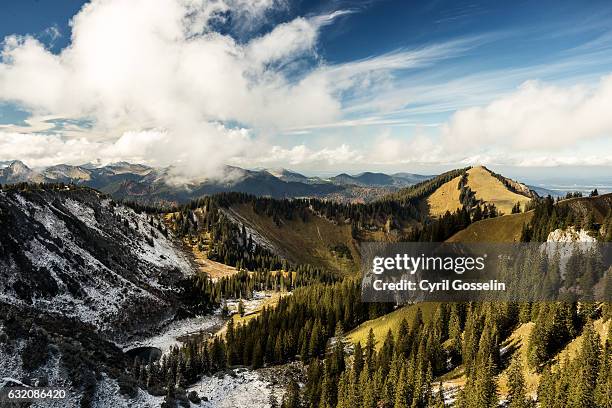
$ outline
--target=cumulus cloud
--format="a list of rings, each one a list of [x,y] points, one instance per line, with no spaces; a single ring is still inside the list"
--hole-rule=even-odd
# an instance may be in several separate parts
[[[5,37],[0,66],[0,99],[15,103],[37,115],[71,118],[92,118],[94,125],[93,134],[104,135],[106,151],[115,151],[122,158],[139,157],[151,163],[174,164],[193,174],[208,172],[248,147],[250,142],[248,135],[236,138],[236,132],[218,124],[231,122],[262,130],[332,120],[339,115],[340,105],[323,78],[306,76],[294,82],[287,79],[282,66],[295,59],[313,54],[319,29],[333,19],[333,15],[297,18],[245,43],[238,42],[234,37],[217,33],[213,26],[231,15],[232,20],[252,24],[280,2],[272,0],[253,1],[159,0],[153,8],[147,0],[95,0],[88,4],[73,18],[71,44],[58,54],[54,54],[35,38],[14,36]],[[68,150],[72,135],[42,137],[35,145],[65,143]],[[3,135],[4,142],[26,139]],[[22,158],[37,157],[26,154]]]
[[[136,161],[158,166],[172,166],[177,176],[196,178],[216,175],[224,163],[299,165],[338,164],[476,163],[481,162],[527,165],[531,163],[577,163],[567,151],[577,145],[612,137],[612,116],[607,112],[612,104],[612,76],[605,77],[595,86],[558,86],[532,80],[484,105],[490,94],[481,89],[483,77],[455,85],[455,98],[466,102],[462,105],[448,104],[449,82],[444,86],[395,86],[397,71],[422,69],[445,59],[458,57],[487,39],[466,38],[330,65],[316,55],[321,29],[352,11],[339,10],[325,15],[297,17],[260,33],[269,11],[285,5],[283,0],[158,0],[153,8],[148,0],[93,0],[72,18],[70,44],[59,53],[53,53],[39,40],[30,36],[8,36],[3,41],[0,64],[0,102],[10,102],[32,113],[28,126],[0,126],[0,160],[19,158],[34,166],[64,163],[77,164],[94,159]],[[298,135],[367,126],[379,134],[382,128],[413,126],[410,137],[384,134],[357,148],[344,144],[316,149],[301,140],[295,147],[274,146],[272,135]],[[402,109],[415,116],[421,108],[431,113],[434,105],[438,112],[459,109],[444,125],[431,124],[433,131],[420,135],[418,118],[403,115]],[[51,119],[85,120],[93,126],[81,129],[75,122],[58,131]],[[584,154],[580,160],[607,163],[610,158]],[[223,23],[234,27],[230,30],[218,30]]]
[[[77,138],[69,140],[64,140],[60,135],[51,135],[31,133],[26,133],[4,132],[0,131],[0,161],[9,160],[20,159],[25,160],[27,165],[35,167],[44,167],[60,163],[85,163],[92,158],[91,152],[99,150],[102,146],[100,143],[92,142],[85,138]]]
[[[485,106],[458,110],[443,128],[443,141],[449,150],[458,150],[462,151],[480,149],[484,147],[507,151],[510,155],[514,152],[549,152],[578,146],[583,143],[599,139],[612,139],[612,117],[609,112],[612,105],[612,74],[602,78],[596,86],[590,87],[579,85],[564,87],[533,81],[524,82],[515,92],[495,100]]]
[[[34,162],[61,161],[73,163],[80,160],[114,156],[118,160],[137,160],[156,165],[170,165],[194,177],[213,174],[215,169],[239,156],[252,157],[253,152],[284,156],[291,162],[355,159],[347,146],[314,152],[302,145],[286,151],[266,145],[267,136],[288,129],[298,129],[320,124],[334,123],[342,119],[342,93],[349,91],[354,94],[385,84],[392,71],[422,67],[440,59],[455,56],[471,45],[464,40],[399,51],[343,64],[329,65],[317,58],[316,49],[321,28],[352,11],[342,10],[323,15],[299,17],[276,26],[267,32],[257,34],[256,28],[263,26],[268,11],[285,5],[283,0],[158,0],[153,8],[148,0],[93,0],[72,18],[71,44],[56,55],[34,37],[10,36],[4,39],[0,67],[0,99],[14,103],[31,112],[34,117],[86,119],[94,125],[84,131],[72,128],[60,133],[18,137],[14,132],[29,132],[26,127],[5,128],[0,137],[5,148],[3,154]],[[32,146],[48,148],[48,157],[23,151],[16,143],[27,140]],[[232,24],[235,30],[217,30],[221,24]],[[36,133],[42,127],[31,127],[29,133]],[[240,32],[250,31],[251,35],[242,37]]]

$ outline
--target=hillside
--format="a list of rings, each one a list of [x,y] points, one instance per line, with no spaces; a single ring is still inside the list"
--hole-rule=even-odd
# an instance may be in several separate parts
[[[528,193],[528,189],[521,194],[512,191],[511,188],[517,191],[516,188],[520,184],[505,178],[508,185],[506,185],[492,174],[489,170],[482,166],[478,166],[468,170],[468,187],[475,193],[476,199],[481,200],[487,203],[492,203],[501,211],[505,214],[510,214],[513,206],[518,202],[521,206],[521,209],[524,209],[526,204],[531,200],[531,197],[524,195]]]
[[[514,205],[519,202],[522,210],[532,198],[527,187],[519,183],[495,174],[483,166],[471,167],[466,172],[467,179],[466,187],[474,193],[474,199],[483,204],[494,204],[498,210],[505,214],[510,214]],[[448,211],[452,213],[462,207],[461,176],[458,176],[440,186],[426,198],[424,206],[431,216],[437,217],[442,215]]]
[[[281,225],[277,225],[271,217],[255,213],[251,205],[245,204],[233,205],[227,212],[228,216],[237,222],[246,226],[249,230],[254,231],[260,241],[271,247],[275,253],[297,264],[311,264],[329,269],[343,274],[347,272],[357,272],[359,265],[359,255],[356,244],[352,238],[350,225],[338,225],[312,214],[307,221],[299,219],[282,221]]]
[[[586,218],[590,215],[592,215],[596,223],[603,223],[607,217],[612,213],[612,193],[607,194],[590,197],[584,197],[572,198],[560,201],[557,205],[561,207],[568,207],[575,215],[577,220]]]
[[[390,329],[395,336],[402,320],[406,320],[408,324],[412,323],[419,310],[422,314],[422,318],[425,323],[429,322],[434,312],[437,305],[433,303],[418,304],[403,306],[388,314],[363,323],[346,335],[349,342],[355,344],[359,342],[363,345],[366,344],[370,329],[374,333],[375,338],[379,340],[376,345],[377,349],[381,347],[382,343],[381,339],[384,339]]]
[[[399,173],[388,175],[383,173],[365,172],[357,175],[351,175],[344,173],[338,175],[330,178],[330,181],[335,184],[346,185],[392,187],[404,187],[413,185],[425,181],[434,177],[435,176],[427,176],[409,173]]]
[[[533,216],[533,212],[525,212],[527,213],[510,214],[505,216],[492,218],[481,220],[471,224],[465,229],[460,231],[447,240],[449,242],[462,242],[466,243],[473,242],[520,242],[521,232],[524,225],[530,222]]]
[[[90,188],[47,185],[43,187],[36,186],[4,187],[0,189],[0,330],[0,387],[10,378],[32,385],[37,381],[70,390],[70,398],[59,402],[58,407],[89,407],[95,399],[100,406],[120,406],[113,403],[103,403],[109,395],[100,395],[106,384],[120,384],[125,394],[125,374],[134,361],[121,349],[121,345],[154,333],[185,311],[180,294],[181,283],[195,270],[178,245],[156,217],[137,212]],[[134,387],[129,393],[138,398],[129,403],[139,406],[149,395]]]
[[[16,190],[0,190],[0,224],[3,232],[0,236],[0,299],[6,303],[48,313],[61,313],[102,329],[114,331],[120,328],[138,327],[140,319],[154,325],[151,317],[167,318],[172,315],[172,284],[191,272],[191,265],[182,253],[146,215],[138,214],[129,208],[116,204],[96,191],[80,188],[66,188],[56,189],[49,187],[44,189]],[[127,308],[131,310],[129,318],[121,312]]]
[[[453,242],[513,242],[519,240],[524,225],[532,223],[535,215],[551,208],[576,213],[576,219],[594,213],[593,220],[607,222],[612,195],[560,201],[539,200],[532,211],[470,222],[468,211],[457,213],[469,220],[460,224],[451,216],[425,220],[416,205],[444,191],[455,194],[473,178],[482,191],[498,180],[512,198],[516,188],[486,170],[459,169],[424,182],[369,204],[346,204],[314,199],[280,200],[238,193],[227,193],[200,198],[167,214],[148,207],[145,214],[138,205],[123,206],[102,193],[86,188],[60,185],[4,187],[0,194],[0,225],[7,233],[0,237],[0,293],[1,334],[8,333],[11,345],[20,349],[17,357],[0,362],[0,372],[16,372],[19,378],[31,378],[28,357],[40,342],[61,348],[61,353],[44,354],[34,365],[46,373],[67,365],[61,362],[71,351],[62,341],[88,338],[74,352],[81,358],[101,349],[103,355],[91,357],[90,366],[100,365],[116,385],[121,372],[138,382],[140,398],[163,389],[172,380],[188,388],[239,365],[248,372],[262,366],[276,370],[307,355],[313,365],[325,358],[336,358],[334,333],[341,328],[347,331],[346,342],[365,344],[371,329],[377,341],[372,351],[380,356],[372,359],[376,371],[400,367],[397,362],[386,367],[394,358],[409,361],[430,359],[433,383],[442,382],[447,398],[456,398],[458,387],[474,387],[467,377],[486,368],[475,353],[495,357],[494,381],[503,397],[507,391],[508,357],[519,354],[525,364],[530,335],[548,321],[560,321],[564,308],[528,304],[526,313],[521,306],[486,303],[420,303],[396,308],[391,304],[370,304],[360,302],[361,285],[356,276],[360,267],[359,240],[406,240],[406,231],[439,227],[450,220],[462,230],[447,239]],[[134,346],[132,339],[146,330],[163,339],[166,358],[156,362],[154,371],[165,375],[155,379],[145,361],[137,364],[109,340]],[[542,359],[546,364],[565,352],[574,358],[587,317],[595,316],[598,335],[610,325],[589,309],[578,307],[571,331]],[[201,317],[184,319],[183,348],[169,351],[176,338],[155,331],[163,320],[181,326],[178,311],[190,317],[188,305],[213,299]],[[541,379],[534,369],[522,364],[528,392],[534,393]],[[244,315],[229,318],[233,325],[225,326],[229,311],[239,310],[240,297],[246,306]],[[193,353],[208,366],[189,367],[182,362]],[[192,286],[176,287],[187,275],[196,269],[206,273],[189,280]],[[391,340],[384,340],[390,330],[405,354],[394,353]],[[81,362],[71,365],[71,370],[90,372]],[[0,342],[0,355],[12,355],[9,349]],[[410,325],[407,331],[398,330],[403,319]],[[423,316],[418,325],[413,324],[418,312]],[[415,239],[427,239],[428,235],[414,235]],[[428,371],[423,367],[419,373],[424,378]],[[350,356],[342,367],[350,367]],[[13,316],[25,316],[26,323]]]
[[[432,216],[440,216],[446,213],[447,211],[453,213],[462,207],[462,203],[460,201],[460,192],[459,183],[462,177],[463,176],[458,176],[447,182],[442,185],[426,198],[426,206],[428,213]]]

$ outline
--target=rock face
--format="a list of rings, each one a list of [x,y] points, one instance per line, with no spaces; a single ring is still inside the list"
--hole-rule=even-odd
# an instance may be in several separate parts
[[[137,328],[144,321],[151,322],[157,316],[164,318],[173,312],[174,291],[169,288],[178,280],[191,272],[191,266],[181,252],[169,238],[158,220],[116,203],[97,192],[85,188],[67,187],[60,190],[48,187],[21,191],[6,189],[0,191],[0,296],[0,302],[42,313],[57,313],[80,321],[112,335],[112,331],[120,332]]]
[[[549,233],[547,238],[547,242],[564,242],[568,243],[573,242],[597,242],[597,240],[594,236],[590,235],[588,231],[581,229],[577,231],[573,226],[564,230],[562,229],[557,229]]]
[[[11,162],[5,167],[0,169],[0,183],[15,183],[32,180],[31,179],[34,173],[31,169],[30,169],[22,162],[17,160]]]

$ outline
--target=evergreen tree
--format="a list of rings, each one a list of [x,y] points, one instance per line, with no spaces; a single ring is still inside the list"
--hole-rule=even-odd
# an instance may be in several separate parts
[[[509,408],[527,408],[529,405],[526,396],[525,380],[523,375],[522,366],[520,359],[520,356],[515,356],[512,360],[508,372],[508,377],[507,381],[508,385],[508,392]]]
[[[601,351],[600,344],[600,338],[594,329],[593,322],[589,319],[585,325],[582,336],[582,342],[580,351],[577,360],[578,368],[578,374],[572,385],[569,406],[577,408],[580,407],[591,407],[595,406],[595,402],[594,393],[597,383],[599,368],[599,360]]]
[[[598,408],[612,408],[612,349],[611,351],[612,343],[612,323],[609,327],[607,337],[601,357],[601,358],[594,398]]]

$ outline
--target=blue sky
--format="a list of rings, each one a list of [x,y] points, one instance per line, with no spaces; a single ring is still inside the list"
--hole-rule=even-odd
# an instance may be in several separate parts
[[[37,167],[61,161],[75,164],[93,159],[140,161],[155,165],[174,165],[186,174],[213,174],[224,162],[251,167],[287,167],[310,173],[371,170],[431,172],[466,164],[484,164],[519,174],[531,174],[552,166],[568,173],[579,165],[603,175],[612,163],[612,124],[605,111],[612,98],[612,2],[604,1],[477,2],[473,1],[326,1],[226,0],[222,2],[162,0],[154,11],[143,1],[95,1],[82,9],[85,2],[60,0],[52,1],[4,1],[0,7],[0,38],[4,38],[4,51],[0,65],[0,160],[19,158]]]

